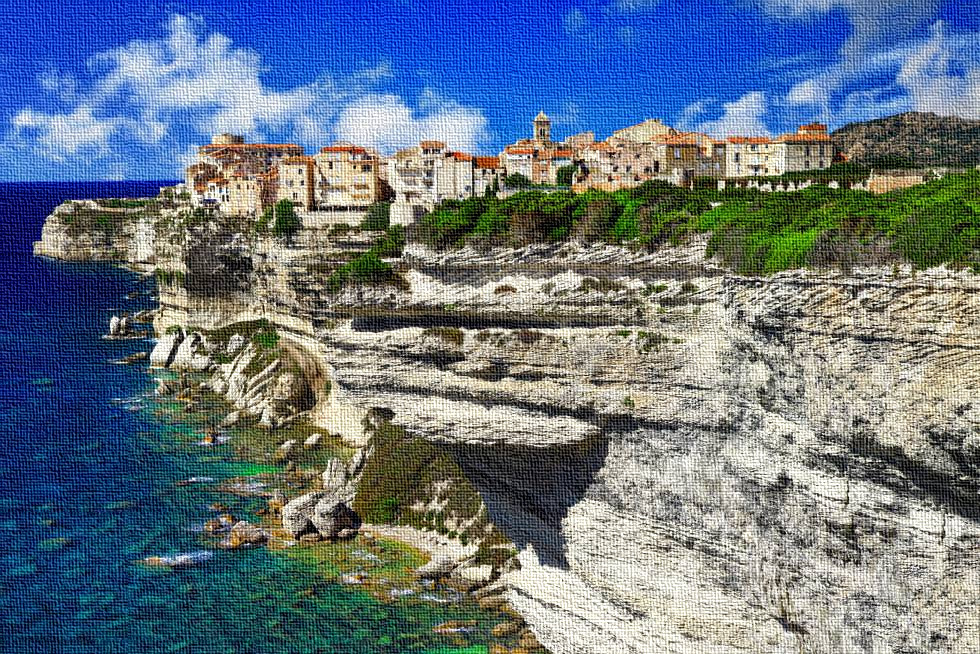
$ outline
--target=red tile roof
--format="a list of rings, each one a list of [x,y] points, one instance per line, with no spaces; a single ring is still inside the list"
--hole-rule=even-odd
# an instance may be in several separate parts
[[[795,134],[784,134],[777,139],[777,142],[792,143],[828,142],[832,140],[828,134],[824,133],[815,132],[813,133],[807,133],[803,134],[799,133]]]
[[[769,137],[751,137],[733,136],[728,138],[728,142],[736,144],[766,144],[772,142]]]
[[[443,149],[446,147],[445,143],[439,141],[429,140],[425,140],[420,142],[420,147],[424,149]]]
[[[460,152],[453,152],[452,155],[456,160],[461,161],[473,161],[473,156],[469,154]]]
[[[500,162],[498,157],[475,157],[475,164],[477,168],[488,169],[493,169],[500,168]]]
[[[208,144],[200,147],[201,150],[208,150],[208,151],[225,149],[234,150],[285,150],[298,151],[302,152],[302,147],[295,144]]]
[[[353,154],[366,154],[366,149],[358,146],[334,145],[332,146],[328,146],[321,148],[320,152],[324,153],[337,152],[347,152]]]

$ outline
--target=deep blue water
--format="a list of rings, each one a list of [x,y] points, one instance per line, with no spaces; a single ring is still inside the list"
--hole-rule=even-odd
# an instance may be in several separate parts
[[[145,557],[206,549],[192,527],[213,516],[207,505],[216,498],[198,487],[175,487],[177,481],[194,475],[233,476],[236,464],[193,447],[179,424],[167,424],[146,411],[131,411],[113,400],[144,397],[153,384],[144,366],[112,365],[110,361],[149,347],[149,342],[102,340],[111,314],[151,307],[149,283],[134,274],[107,265],[69,264],[33,258],[30,244],[39,237],[44,217],[60,202],[69,198],[155,195],[158,183],[106,183],[102,184],[0,184],[0,443],[0,652],[316,652],[487,651],[482,646],[453,650],[483,642],[489,618],[466,606],[446,607],[411,599],[389,603],[332,582],[319,583],[306,560],[262,549],[215,553],[214,558],[198,567],[175,571],[148,568],[133,562]],[[452,642],[431,632],[432,626],[448,618],[480,617],[480,631]]]

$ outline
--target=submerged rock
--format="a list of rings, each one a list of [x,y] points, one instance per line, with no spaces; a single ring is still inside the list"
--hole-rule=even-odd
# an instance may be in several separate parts
[[[230,533],[218,546],[224,549],[235,549],[247,547],[254,547],[266,543],[269,537],[268,533],[260,527],[249,523],[245,521],[239,521],[231,527]]]
[[[432,560],[416,569],[415,574],[422,579],[430,579],[437,580],[449,576],[456,567],[457,563],[453,558],[445,555],[437,555]]]
[[[477,624],[477,620],[451,620],[440,624],[432,628],[433,633],[445,635],[460,633],[467,633],[475,630]]]
[[[190,553],[168,556],[150,556],[138,561],[142,564],[155,567],[181,568],[190,567],[205,562],[213,558],[213,553],[208,551],[199,551]]]

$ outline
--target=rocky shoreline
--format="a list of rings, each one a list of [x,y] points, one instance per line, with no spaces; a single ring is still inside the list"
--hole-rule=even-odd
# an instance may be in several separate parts
[[[483,610],[501,613],[490,650],[494,652],[545,652],[518,614],[510,609],[504,596],[505,586],[495,582],[500,573],[490,565],[473,565],[478,546],[404,525],[364,524],[351,507],[366,460],[371,456],[371,446],[354,449],[351,458],[329,457],[319,474],[296,463],[303,458],[296,453],[315,453],[336,438],[310,427],[310,436],[294,438],[288,428],[302,423],[309,413],[297,398],[303,394],[293,377],[274,379],[275,371],[289,367],[288,359],[269,363],[252,376],[243,373],[259,352],[236,332],[218,347],[203,334],[175,330],[159,339],[148,356],[151,370],[173,373],[157,380],[154,396],[161,401],[176,399],[195,412],[203,403],[200,395],[213,394],[228,402],[229,410],[220,421],[213,419],[199,446],[231,445],[241,434],[231,435],[234,429],[248,424],[269,434],[284,433],[284,440],[271,452],[273,462],[283,465],[281,473],[241,479],[219,487],[226,492],[264,498],[265,507],[255,512],[256,519],[229,512],[221,504],[213,507],[218,515],[202,527],[216,549],[232,550],[265,547],[277,550],[350,542],[362,561],[380,563],[378,544],[389,540],[402,543],[429,560],[410,570],[398,583],[375,579],[361,564],[339,575],[338,583],[365,589],[386,602],[414,595],[438,603],[469,599]],[[205,550],[181,555],[148,557],[140,563],[177,569],[206,562],[212,554]],[[470,631],[473,625],[445,623],[433,626],[433,631],[447,636]],[[214,479],[188,479],[185,484],[212,484]],[[291,488],[289,496],[277,487],[283,481]]]
[[[980,490],[980,335],[980,280],[968,271],[882,267],[788,271],[767,277],[738,276],[706,256],[703,237],[648,253],[604,245],[531,246],[518,250],[431,252],[414,245],[393,263],[403,283],[328,287],[328,275],[352,253],[339,238],[304,229],[291,244],[243,232],[236,224],[183,225],[178,219],[153,220],[152,248],[130,228],[96,248],[85,235],[71,235],[57,211],[46,225],[39,251],[69,259],[141,252],[130,260],[157,269],[160,298],[151,363],[167,373],[162,396],[201,402],[177,380],[186,372],[233,405],[225,429],[255,428],[253,452],[279,460],[297,480],[282,505],[308,494],[301,519],[322,521],[329,536],[344,521],[341,500],[367,524],[387,522],[444,535],[477,550],[454,579],[486,575],[541,643],[554,652],[800,652],[883,651],[972,653],[980,637],[980,513],[976,499]],[[365,456],[360,470],[313,460],[304,443],[315,433],[329,434]],[[362,475],[351,502],[343,479]],[[451,568],[433,548],[433,567]]]

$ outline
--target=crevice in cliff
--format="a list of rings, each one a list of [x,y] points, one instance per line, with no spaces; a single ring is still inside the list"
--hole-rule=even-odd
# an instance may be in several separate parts
[[[580,501],[602,467],[608,453],[608,437],[600,435],[575,444],[555,446],[545,449],[526,446],[504,445],[484,446],[464,444],[441,445],[450,453],[483,498],[492,521],[521,551],[531,546],[543,565],[567,569],[566,544],[561,525],[570,508]]]

